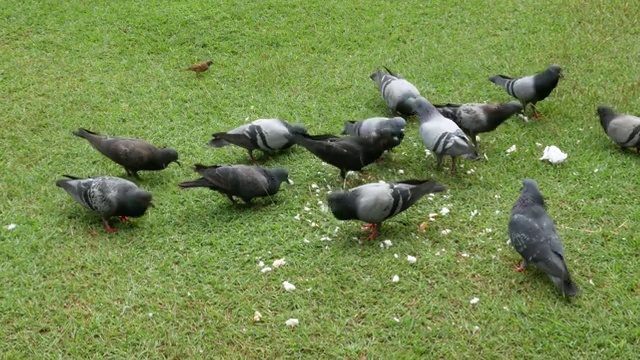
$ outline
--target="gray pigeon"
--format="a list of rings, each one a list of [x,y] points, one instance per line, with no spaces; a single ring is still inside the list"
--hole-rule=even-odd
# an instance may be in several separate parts
[[[490,132],[494,130],[513,115],[522,111],[522,105],[517,101],[505,103],[480,103],[456,104],[434,105],[442,115],[454,121],[466,134],[470,136],[475,147],[478,148],[476,135],[482,133]]]
[[[206,187],[226,195],[232,203],[236,203],[234,196],[242,199],[245,204],[249,205],[254,197],[264,197],[274,195],[279,191],[281,182],[286,182],[290,183],[287,170],[283,168],[273,168],[269,169],[257,166],[241,165],[218,165],[208,166],[197,164],[192,169],[203,177],[192,181],[186,181],[179,184],[180,188],[202,187]]]
[[[391,144],[391,148],[386,150],[390,150],[394,147],[398,146],[404,137],[405,133],[406,121],[401,117],[388,118],[382,117],[375,117],[360,121],[346,121],[344,124],[344,129],[342,134],[353,136],[365,137],[376,136],[380,131],[385,130],[390,131],[392,135],[396,136],[398,139],[397,143]]]
[[[602,105],[597,108],[597,113],[600,118],[600,122],[607,135],[622,148],[635,148],[637,152],[640,152],[640,117],[638,117],[626,114],[618,114],[609,106]]]
[[[407,102],[408,99],[415,98],[420,96],[418,89],[412,84],[399,75],[395,74],[387,68],[383,68],[389,73],[384,73],[378,67],[376,70],[370,77],[373,81],[375,81],[384,100],[387,105],[395,114],[399,114],[406,117],[413,115],[415,111],[410,102]]]
[[[446,191],[445,187],[434,180],[429,180],[409,180],[397,182],[383,182],[366,184],[346,191],[333,192],[327,195],[328,204],[334,216],[339,220],[360,220],[369,223],[365,228],[374,228],[367,240],[371,240],[377,236],[383,222],[407,209],[426,194]]]
[[[523,258],[522,264],[515,269],[522,272],[531,262],[539,269],[546,273],[560,290],[568,296],[574,296],[578,294],[579,290],[571,278],[564,259],[563,249],[552,220],[547,213],[543,197],[539,190],[536,181],[529,179],[524,179],[520,198],[516,201],[512,209],[508,228],[511,243],[514,248]]]
[[[159,148],[144,141],[137,139],[101,135],[83,128],[73,132],[74,135],[85,139],[98,151],[116,163],[124,167],[128,175],[139,178],[137,171],[144,170],[161,170],[166,168],[170,163],[174,162],[180,165],[177,151],[170,148]]]
[[[423,142],[428,149],[434,152],[437,160],[437,168],[441,166],[444,156],[448,155],[452,157],[451,171],[456,171],[456,157],[461,156],[474,160],[480,158],[465,134],[456,123],[450,119],[443,116],[427,99],[421,97],[413,100],[416,112],[419,117],[419,132]]]
[[[508,94],[520,101],[525,112],[527,104],[532,103],[534,117],[539,118],[540,116],[536,109],[537,102],[541,101],[548,97],[558,84],[559,80],[563,75],[561,71],[561,67],[557,65],[550,65],[546,70],[535,75],[518,78],[515,79],[504,75],[496,75],[489,78],[490,81],[504,88]]]
[[[283,120],[277,119],[259,119],[247,124],[243,125],[227,132],[216,133],[212,135],[213,139],[208,142],[208,145],[217,148],[232,144],[247,149],[250,158],[252,162],[256,161],[253,155],[253,150],[260,150],[264,152],[270,152],[280,149],[286,149],[292,146],[293,143],[290,138],[292,134],[307,134],[307,130],[301,125],[292,125]]]
[[[152,201],[152,194],[139,188],[137,185],[130,181],[116,177],[110,177],[80,178],[67,175],[62,175],[68,178],[56,181],[56,185],[63,188],[73,199],[88,209],[100,214],[107,232],[114,233],[118,231],[109,225],[109,218],[113,216],[118,216],[123,221],[127,221],[129,217],[140,217],[144,215],[149,206],[153,206]]]

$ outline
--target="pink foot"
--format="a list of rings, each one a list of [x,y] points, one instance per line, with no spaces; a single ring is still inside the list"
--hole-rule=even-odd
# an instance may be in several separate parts
[[[514,265],[514,267],[515,271],[520,272],[524,272],[525,268],[524,266],[524,262],[523,262],[518,266]]]
[[[126,216],[119,216],[119,218],[121,221],[122,222],[126,222],[130,219]]]
[[[105,231],[108,233],[117,233],[117,229],[113,228],[107,223],[105,223]]]

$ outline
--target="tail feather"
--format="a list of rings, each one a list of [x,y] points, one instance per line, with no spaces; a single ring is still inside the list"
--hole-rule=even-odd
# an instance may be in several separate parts
[[[184,188],[205,187],[211,187],[214,185],[213,184],[204,178],[200,178],[198,179],[189,181],[185,181],[181,182],[178,184],[180,188]]]
[[[87,138],[88,135],[101,135],[97,133],[84,128],[79,128],[78,130],[71,132],[75,135],[82,138]]]
[[[396,76],[397,78],[397,74],[396,74],[389,69],[385,66],[382,67],[387,71],[389,75]]]
[[[575,296],[579,294],[580,290],[572,280],[570,277],[564,280],[558,277],[552,276],[550,276],[557,288],[558,288],[567,296]]]

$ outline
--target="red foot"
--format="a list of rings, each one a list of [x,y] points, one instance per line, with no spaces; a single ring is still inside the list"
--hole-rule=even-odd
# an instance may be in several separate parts
[[[374,230],[367,238],[368,241],[373,241],[375,237],[377,237],[378,234],[377,230]]]
[[[381,158],[379,158],[375,161],[378,163],[382,163],[383,161],[383,159]]]
[[[105,231],[108,233],[117,233],[117,229],[113,228],[107,223],[106,225],[105,223]]]
[[[533,113],[534,118],[535,118],[537,119],[542,117],[542,115],[535,111],[534,110],[534,115]]]
[[[520,272],[524,272],[525,268],[524,266],[524,262],[523,262],[518,266],[514,265],[514,267],[515,271]]]
[[[372,233],[367,237],[368,242],[369,241],[371,241],[378,235],[377,228],[377,224],[367,224],[363,226],[362,225],[361,230],[364,230],[373,229]]]
[[[122,223],[123,222],[127,222],[129,220],[127,216],[119,216],[119,217]]]

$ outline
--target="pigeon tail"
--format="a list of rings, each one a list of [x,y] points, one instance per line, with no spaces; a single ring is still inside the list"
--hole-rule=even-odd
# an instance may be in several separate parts
[[[551,277],[554,283],[566,296],[570,296],[572,297],[578,295],[580,291],[579,289],[573,281],[569,278],[562,280],[561,278],[555,277]]]
[[[185,181],[181,182],[178,184],[180,188],[184,189],[184,188],[205,187],[210,187],[212,186],[211,182],[210,182],[204,178],[200,178],[198,179],[189,181]]]
[[[87,139],[90,137],[94,136],[98,136],[101,135],[97,133],[86,129],[84,128],[80,128],[77,130],[72,132],[74,135],[82,138]]]

